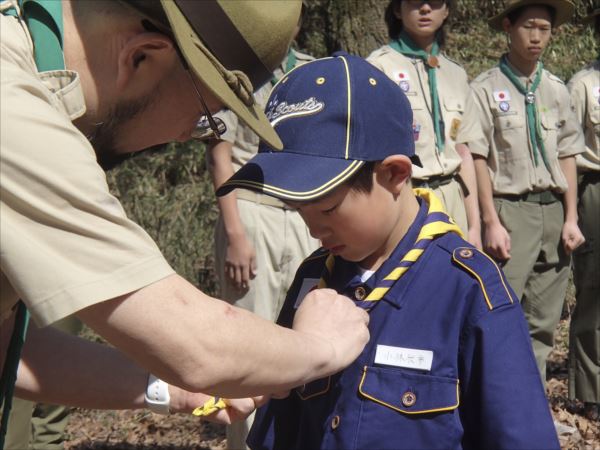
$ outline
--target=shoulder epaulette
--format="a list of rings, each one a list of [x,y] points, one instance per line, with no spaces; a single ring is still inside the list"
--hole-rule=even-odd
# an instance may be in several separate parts
[[[547,71],[546,72],[547,74],[549,79],[554,81],[559,82],[559,83],[564,85],[565,83],[564,81],[555,75]]]
[[[481,83],[485,81],[492,76],[493,76],[495,71],[496,67],[487,70],[483,72],[473,79],[472,83],[476,83],[477,84]]]
[[[478,281],[482,291],[489,310],[508,304],[513,303],[518,300],[514,298],[505,278],[497,264],[486,254],[474,248],[468,247],[459,247],[454,249],[452,257],[454,262]]]

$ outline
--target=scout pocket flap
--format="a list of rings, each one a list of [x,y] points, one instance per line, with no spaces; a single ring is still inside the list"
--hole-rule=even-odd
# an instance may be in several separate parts
[[[453,378],[441,377],[425,374],[409,373],[403,370],[378,367],[365,366],[359,388],[360,395],[372,401],[404,414],[417,414],[434,413],[452,410],[457,408],[459,404],[459,391],[458,380]]]

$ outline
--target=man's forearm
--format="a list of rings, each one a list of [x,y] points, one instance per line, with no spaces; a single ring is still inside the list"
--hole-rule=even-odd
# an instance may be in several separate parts
[[[559,163],[562,171],[566,179],[568,187],[566,192],[563,194],[564,214],[565,221],[570,221],[576,224],[578,219],[577,206],[577,169],[574,155],[569,157],[559,159]]]
[[[477,180],[479,204],[481,212],[482,221],[486,224],[490,224],[499,221],[498,216],[493,203],[493,192],[491,179],[488,170],[487,162],[483,157],[474,156],[474,167]]]
[[[212,393],[228,397],[239,397],[282,391],[328,374],[330,360],[333,356],[331,346],[323,345],[322,349],[315,343],[318,339],[276,325],[244,310],[207,296],[179,276],[174,275],[125,297],[104,302],[85,309],[77,315],[113,344],[125,352],[139,364],[166,381],[190,391]]]
[[[78,407],[100,409],[131,409],[144,407],[144,394],[148,374],[117,350],[111,347],[68,335],[50,327],[40,329],[31,323],[18,370],[16,395],[22,398],[53,404],[62,404]]]
[[[473,158],[467,145],[465,144],[457,144],[456,147],[457,152],[460,156],[462,161],[459,173],[469,192],[469,195],[465,195],[465,208],[467,216],[467,220],[469,228],[480,229],[480,217],[478,199],[478,191],[474,165]]]

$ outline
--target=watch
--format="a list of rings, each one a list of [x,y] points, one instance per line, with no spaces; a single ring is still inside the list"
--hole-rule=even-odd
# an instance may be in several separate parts
[[[147,408],[153,412],[159,414],[166,415],[170,413],[169,406],[170,408],[170,397],[168,389],[168,384],[162,380],[151,374],[149,374],[147,387],[145,395],[145,403]]]

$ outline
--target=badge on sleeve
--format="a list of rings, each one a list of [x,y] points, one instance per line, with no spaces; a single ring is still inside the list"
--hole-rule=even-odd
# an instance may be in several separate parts
[[[311,291],[317,287],[320,280],[317,278],[305,278],[302,283],[301,287],[298,291],[298,294],[294,304],[294,309],[298,308],[302,302],[305,296]]]
[[[460,120],[456,118],[452,119],[451,125],[449,133],[452,140],[456,140],[461,122],[461,120]]]
[[[496,102],[506,102],[511,100],[510,93],[508,90],[499,90],[493,92],[493,97]]]

